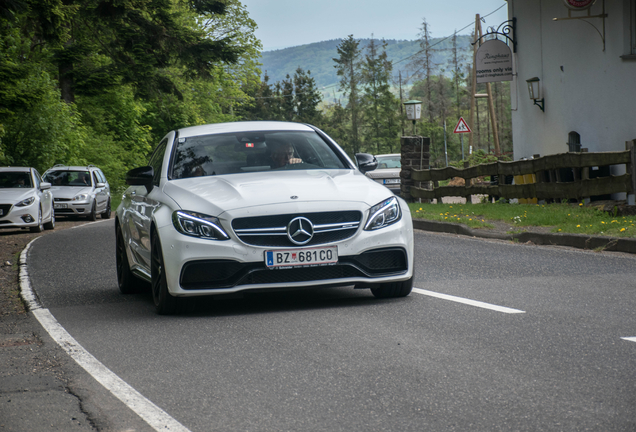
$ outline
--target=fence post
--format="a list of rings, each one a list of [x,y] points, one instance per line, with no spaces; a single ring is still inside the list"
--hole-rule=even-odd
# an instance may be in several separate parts
[[[466,204],[472,204],[471,194],[467,193],[465,196],[466,202]],[[471,186],[472,180],[471,178],[466,178],[465,181],[465,188],[469,188]],[[464,169],[469,168],[469,164],[468,160],[463,162],[463,167]]]
[[[635,205],[636,189],[636,140],[626,141],[626,150],[630,150],[630,162],[626,166],[626,171],[631,177],[631,193],[627,192],[627,205]]]
[[[589,172],[590,168],[588,167],[583,167],[581,173],[581,181],[589,180]],[[590,203],[591,201],[590,197],[582,197],[582,202],[586,205]],[[588,152],[588,148],[581,148],[580,151],[582,153],[586,153]]]

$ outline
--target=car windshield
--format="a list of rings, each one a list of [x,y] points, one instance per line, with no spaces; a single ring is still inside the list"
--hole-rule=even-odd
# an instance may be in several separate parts
[[[182,138],[178,139],[173,159],[172,178],[176,179],[199,176],[206,176],[277,170],[299,169],[303,170],[320,169],[348,169],[346,162],[316,132],[255,132],[220,134]]]
[[[32,188],[33,186],[31,179],[31,177],[28,172],[0,172],[0,188]]]
[[[50,171],[44,175],[43,181],[51,183],[54,186],[84,187],[92,185],[90,173],[87,171],[69,171],[65,170],[63,171]]]
[[[400,154],[395,156],[377,156],[378,165],[377,169],[386,169],[401,168],[401,158]]]

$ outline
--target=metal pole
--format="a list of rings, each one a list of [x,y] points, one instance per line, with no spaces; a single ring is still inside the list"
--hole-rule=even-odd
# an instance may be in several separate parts
[[[446,123],[444,120],[444,141],[445,159],[446,165],[444,166],[448,167],[448,163],[447,146],[447,138],[446,127]]]
[[[462,160],[463,160],[465,159],[464,152],[464,151],[463,134],[460,134],[461,147],[462,153]]]

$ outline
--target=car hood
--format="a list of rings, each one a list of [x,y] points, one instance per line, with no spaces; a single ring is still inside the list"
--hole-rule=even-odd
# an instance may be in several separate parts
[[[75,186],[51,186],[50,190],[52,193],[54,198],[72,199],[72,198],[81,193],[87,194],[91,193],[92,189],[91,187]]]
[[[314,203],[308,207],[325,210],[324,203],[336,203],[342,203],[334,207],[351,207],[372,206],[391,195],[386,188],[372,181],[357,171],[349,170],[304,170],[302,171],[290,171],[242,174],[219,176],[199,177],[170,181],[165,185],[164,192],[174,200],[183,210],[204,211],[218,215],[225,211],[231,211],[246,208],[250,212],[267,213],[267,207],[285,205],[291,208],[301,203]]]
[[[0,203],[5,204],[13,204],[17,203],[34,195],[36,190],[33,188],[2,188],[0,191]]]

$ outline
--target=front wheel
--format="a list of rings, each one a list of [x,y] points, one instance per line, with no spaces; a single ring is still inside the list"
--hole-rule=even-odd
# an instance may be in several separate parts
[[[54,229],[55,227],[55,215],[53,207],[51,209],[50,221],[46,223],[43,225],[45,229],[50,230]]]
[[[42,221],[42,212],[40,208],[38,211],[38,225],[30,228],[30,232],[35,233],[41,233],[43,230],[44,229]]]
[[[91,211],[88,216],[88,220],[91,221],[96,221],[97,217],[96,208],[96,204],[94,200],[92,206]]]
[[[177,309],[177,298],[171,295],[168,290],[161,244],[157,233],[154,230],[151,237],[151,285],[153,300],[158,314],[163,315],[167,315],[174,314]]]
[[[124,241],[120,226],[117,224],[116,231],[116,265],[118,285],[121,293],[124,294],[128,294],[134,292],[135,288],[134,284],[135,278],[132,272],[131,272]]]
[[[111,216],[111,207],[110,198],[107,203],[106,210],[101,214],[101,218],[104,219],[109,219]]]
[[[405,281],[387,283],[379,285],[378,287],[371,289],[373,295],[377,298],[392,298],[403,297],[407,296],[411,293],[413,285],[413,276],[411,278]]]

